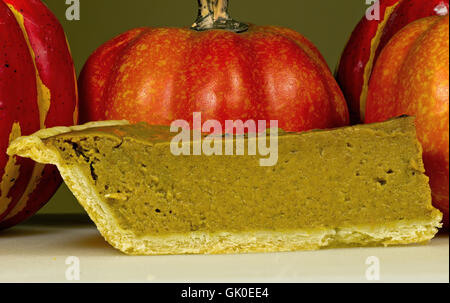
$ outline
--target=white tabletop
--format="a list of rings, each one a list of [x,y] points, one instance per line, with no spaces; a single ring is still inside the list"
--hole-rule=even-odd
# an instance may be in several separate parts
[[[442,282],[449,283],[449,241],[448,234],[441,234],[428,245],[420,245],[404,247],[335,249],[286,253],[223,255],[158,256],[138,257],[124,255],[107,244],[86,216],[43,215],[35,217],[26,223],[0,233],[0,282],[198,282],[394,282]]]

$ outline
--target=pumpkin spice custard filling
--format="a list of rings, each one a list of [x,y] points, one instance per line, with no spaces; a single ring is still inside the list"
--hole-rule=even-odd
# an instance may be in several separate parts
[[[131,125],[124,121],[95,122],[80,126],[45,129],[31,136],[18,138],[11,145],[7,153],[31,158],[38,162],[57,165],[65,181],[110,244],[128,254],[230,253],[287,251],[333,247],[392,245],[427,242],[436,234],[442,217],[441,213],[432,207],[430,189],[422,161],[421,147],[416,138],[414,118],[402,117],[382,123],[300,133],[279,133],[278,138],[278,163],[273,166],[260,166],[260,155],[230,156],[176,156],[171,153],[170,147],[173,136],[169,128],[144,124]]]

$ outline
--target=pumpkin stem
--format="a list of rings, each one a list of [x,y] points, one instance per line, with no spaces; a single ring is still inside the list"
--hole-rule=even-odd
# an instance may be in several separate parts
[[[192,30],[202,31],[214,29],[218,29],[227,30],[239,33],[248,30],[249,26],[247,24],[236,21],[231,18],[228,12],[228,0],[198,0],[199,6],[199,14],[195,23],[191,27]]]

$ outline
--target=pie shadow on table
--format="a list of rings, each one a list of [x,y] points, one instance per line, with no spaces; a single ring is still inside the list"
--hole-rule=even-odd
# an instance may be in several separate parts
[[[37,215],[18,225],[5,230],[0,230],[0,239],[18,237],[23,237],[54,234],[60,232],[61,228],[73,228],[94,226],[94,225],[87,215]]]
[[[33,217],[26,221],[23,225],[26,226],[35,226],[56,227],[62,227],[62,228],[66,227],[95,226],[87,214],[45,214],[43,215],[37,215]]]

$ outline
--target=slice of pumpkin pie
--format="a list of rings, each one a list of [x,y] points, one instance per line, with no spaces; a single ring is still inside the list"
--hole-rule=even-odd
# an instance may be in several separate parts
[[[144,124],[130,125],[124,121],[97,122],[75,127],[64,127],[42,130],[33,135],[14,140],[7,153],[31,158],[39,162],[57,165],[66,183],[93,220],[101,233],[110,244],[128,254],[174,254],[266,252],[318,249],[326,247],[392,245],[426,242],[436,234],[442,215],[432,206],[430,189],[422,161],[421,147],[417,140],[413,117],[403,117],[383,123],[300,133],[283,133],[278,136],[278,160],[275,166],[260,166],[261,155],[228,156],[184,155],[175,156],[171,151],[171,141],[175,134],[170,132],[169,128]],[[256,138],[233,138],[249,144]]]

